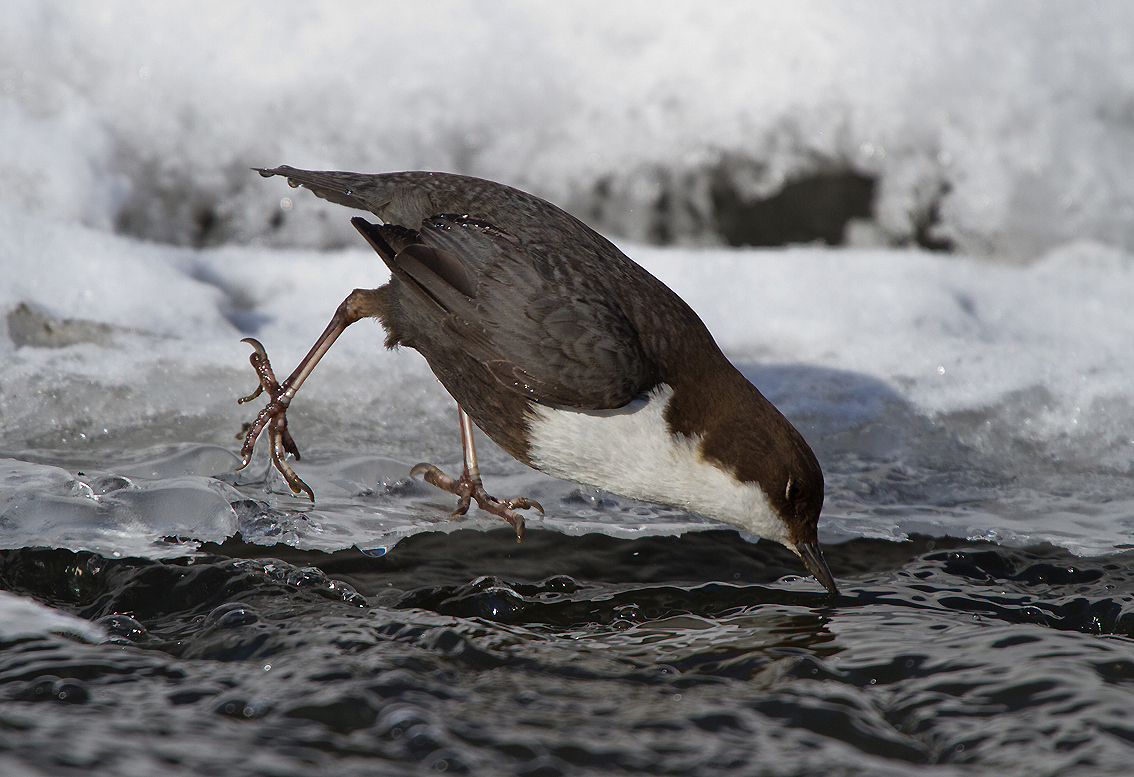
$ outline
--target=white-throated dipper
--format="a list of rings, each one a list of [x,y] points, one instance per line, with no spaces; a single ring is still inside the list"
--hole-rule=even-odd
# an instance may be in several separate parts
[[[781,543],[800,555],[807,568],[833,595],[838,591],[817,542],[817,524],[824,497],[823,473],[811,449],[790,422],[727,360],[698,316],[670,289],[579,220],[540,198],[498,183],[454,174],[419,172],[371,174],[305,171],[284,166],[257,170],[265,177],[279,175],[327,200],[376,214],[382,225],[353,217],[352,222],[391,270],[391,281],[376,290],[353,290],[309,353],[282,384],[276,381],[262,344],[248,337],[261,385],[249,400],[266,390],[272,399],[248,430],[241,453],[246,467],[259,434],[267,428],[273,462],[295,492],[315,496],[283,458],[298,451],[287,429],[286,411],[298,388],[341,332],[360,318],[377,317],[386,330],[386,347],[406,346],[418,350],[458,405],[465,469],[456,480],[425,463],[411,472],[460,497],[456,514],[464,513],[474,499],[479,507],[510,522],[521,537],[525,523],[517,510],[541,506],[525,498],[499,500],[485,493],[477,468],[472,429],[473,422],[514,458],[545,473],[636,499],[682,508]]]

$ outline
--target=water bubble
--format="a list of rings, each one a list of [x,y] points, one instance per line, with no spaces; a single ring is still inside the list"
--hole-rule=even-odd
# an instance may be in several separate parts
[[[265,702],[254,699],[247,700],[241,699],[229,699],[221,702],[213,709],[217,712],[228,717],[245,720],[262,717],[268,712],[269,707]]]
[[[52,689],[52,695],[55,700],[70,704],[78,704],[83,703],[89,700],[91,695],[85,683],[81,681],[73,679],[64,679],[56,683]]]
[[[52,675],[44,675],[31,682],[24,691],[17,695],[18,699],[24,701],[54,701],[72,704],[78,704],[89,701],[91,693],[85,683],[79,680],[68,678],[62,679]]]
[[[104,495],[119,490],[133,488],[133,484],[131,480],[125,477],[116,475],[109,475],[97,479],[91,483],[91,488],[94,494],[99,495]]]
[[[126,615],[112,614],[99,619],[95,623],[106,630],[109,642],[123,644],[135,643],[143,641],[149,636],[147,631],[143,625],[133,618]]]
[[[213,625],[226,629],[238,628],[256,622],[260,619],[255,610],[240,603],[226,603],[212,610],[205,619],[205,626]]]

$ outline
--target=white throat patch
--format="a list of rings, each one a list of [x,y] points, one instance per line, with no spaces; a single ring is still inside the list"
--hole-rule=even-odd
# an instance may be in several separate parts
[[[670,434],[665,419],[665,410],[674,391],[670,386],[661,383],[646,398],[634,401],[620,409],[604,411],[582,411],[533,405],[529,417],[529,453],[533,466],[547,474],[588,485],[630,498],[676,507],[741,528],[754,535],[787,543],[787,525],[775,514],[761,488],[755,483],[744,483],[701,456],[699,438]]]

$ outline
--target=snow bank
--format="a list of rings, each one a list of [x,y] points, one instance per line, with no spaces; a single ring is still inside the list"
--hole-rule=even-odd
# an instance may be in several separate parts
[[[839,170],[875,180],[872,218],[850,231],[855,240],[885,244],[951,243],[964,252],[1027,258],[1070,239],[1089,239],[1134,248],[1134,9],[1123,2],[869,2],[809,3],[581,2],[561,5],[373,2],[347,10],[332,2],[69,3],[7,0],[0,35],[0,198],[46,216],[183,244],[268,240],[276,245],[349,245],[350,232],[326,207],[282,212],[245,173],[247,166],[285,163],[316,169],[435,169],[479,175],[537,191],[625,238],[706,244],[721,241],[722,201],[766,199],[794,180]]]
[[[217,540],[233,534],[318,548],[383,547],[416,530],[496,525],[489,519],[445,523],[449,497],[405,478],[417,460],[460,466],[454,407],[416,352],[385,352],[377,323],[364,321],[348,330],[304,387],[289,417],[304,456],[298,467],[320,498],[314,510],[289,495],[278,477],[263,481],[266,459],[235,476],[236,430],[256,412],[234,401],[255,386],[241,337],[253,333],[265,343],[280,373],[291,370],[350,288],[382,284],[387,274],[372,253],[361,248],[331,253],[240,247],[193,250],[153,244],[8,212],[0,220],[8,240],[0,246],[0,264],[13,271],[0,291],[9,336],[0,342],[0,455],[11,460],[0,471],[6,541],[158,555],[185,552],[183,540]],[[730,357],[801,429],[819,453],[828,477],[827,540],[861,535],[899,537],[910,531],[1028,541],[1046,539],[1083,552],[1097,552],[1130,542],[1134,445],[1133,363],[1126,355],[1134,332],[1127,301],[1134,298],[1134,258],[1113,249],[1082,242],[1026,266],[1009,266],[907,250],[790,249],[786,250],[661,249],[627,244],[626,249],[700,311]],[[539,498],[551,515],[529,525],[632,536],[704,528],[704,520],[618,500],[532,473],[489,445],[482,466],[495,488]],[[47,328],[45,343],[17,345],[20,315]]]

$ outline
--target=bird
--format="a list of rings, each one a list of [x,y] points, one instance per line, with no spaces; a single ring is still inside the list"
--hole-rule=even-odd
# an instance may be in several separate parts
[[[315,497],[285,459],[300,453],[287,427],[286,412],[301,385],[338,336],[355,321],[377,317],[385,331],[385,347],[417,349],[458,406],[464,467],[455,478],[424,462],[409,473],[459,497],[454,516],[465,513],[472,503],[511,524],[520,539],[525,526],[521,510],[544,508],[525,497],[498,499],[485,491],[475,456],[474,425],[517,460],[544,473],[634,499],[679,508],[785,545],[833,597],[839,593],[816,536],[825,490],[821,466],[803,436],[725,357],[702,320],[678,295],[582,221],[539,197],[500,183],[464,175],[418,171],[371,174],[279,168],[252,168],[265,177],[280,176],[328,201],[374,214],[379,224],[357,216],[350,221],[390,270],[390,281],[376,289],[354,289],[338,307],[326,329],[288,378],[278,382],[262,343],[246,337],[260,384],[244,403],[266,391],[270,399],[246,431],[240,468],[249,464],[258,437],[266,430],[273,463],[295,493]]]

